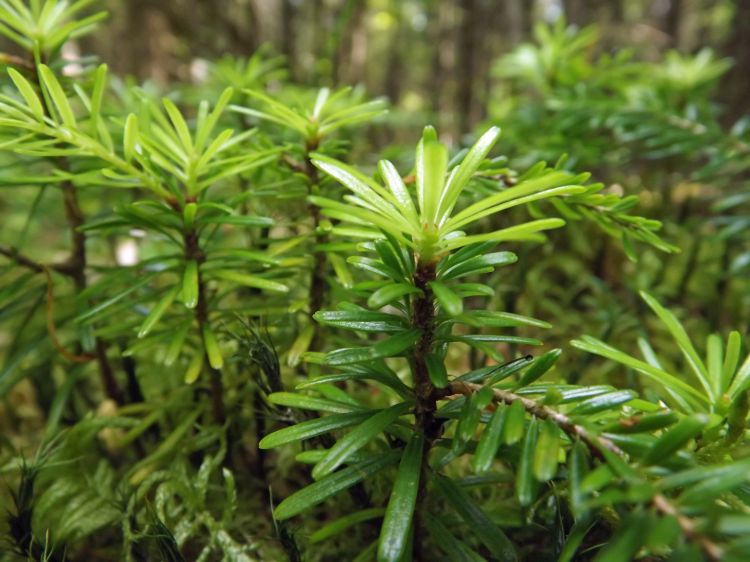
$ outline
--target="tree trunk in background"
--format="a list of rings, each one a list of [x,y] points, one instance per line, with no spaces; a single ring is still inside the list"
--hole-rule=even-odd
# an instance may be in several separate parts
[[[331,36],[330,52],[332,67],[331,75],[333,84],[348,84],[354,81],[352,74],[356,73],[352,70],[356,63],[353,59],[354,51],[354,38],[357,33],[361,33],[367,3],[360,0],[346,0],[345,4],[338,16],[334,32]]]
[[[477,0],[460,0],[459,4],[461,9],[461,22],[458,32],[458,54],[456,62],[456,108],[457,118],[456,123],[458,136],[469,132],[472,122],[474,89],[473,87],[477,54],[478,31],[477,26],[480,11]]]
[[[669,6],[664,15],[664,19],[663,30],[669,35],[670,41],[670,46],[678,49],[681,45],[681,25],[683,12],[685,8],[685,4],[684,0],[669,0]]]
[[[506,31],[512,45],[514,46],[525,40],[529,30],[528,19],[529,2],[524,2],[524,0],[507,0],[503,4],[505,10],[492,10],[503,15],[506,22],[502,29]]]
[[[403,63],[404,57],[402,52],[404,37],[402,18],[402,13],[397,16],[396,28],[389,45],[386,71],[383,79],[384,81],[383,91],[393,105],[398,104],[402,92],[404,67]]]
[[[588,0],[566,0],[564,3],[564,9],[567,21],[570,24],[574,24],[580,27],[584,27],[590,23],[593,16],[592,11],[593,7]]]
[[[127,45],[124,59],[120,63],[126,74],[131,74],[141,80],[150,79],[161,85],[166,85],[174,76],[175,64],[172,56],[174,51],[175,38],[172,32],[169,19],[153,0],[132,0],[126,3],[126,27],[124,31],[128,40],[118,41],[119,45]]]
[[[282,0],[281,13],[282,20],[281,23],[282,28],[281,33],[281,50],[287,58],[287,63],[292,80],[297,78],[296,69],[295,44],[295,35],[294,16],[295,12],[291,0]]]
[[[451,7],[441,0],[436,0],[434,4],[435,10],[430,16],[434,31],[432,35],[432,45],[433,53],[430,76],[427,85],[427,95],[430,100],[430,105],[435,117],[435,126],[442,128],[444,121],[442,114],[442,105],[445,92],[443,90],[447,81],[445,79],[448,67],[446,51],[450,49],[449,40],[450,36],[449,13]]]
[[[258,34],[256,41],[257,44],[268,42],[278,45],[281,33],[279,19],[282,12],[282,7],[279,2],[270,0],[250,0],[251,9],[256,18],[257,23],[256,27]]]
[[[734,15],[732,22],[732,27],[729,38],[723,50],[723,54],[733,58],[734,66],[724,77],[720,91],[720,95],[729,108],[725,117],[727,121],[732,122],[743,115],[750,114],[750,0],[737,0]]]

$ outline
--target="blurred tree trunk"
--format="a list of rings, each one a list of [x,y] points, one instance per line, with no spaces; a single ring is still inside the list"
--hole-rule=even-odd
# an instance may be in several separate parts
[[[481,21],[480,8],[477,0],[459,0],[461,11],[461,21],[458,31],[458,54],[456,62],[456,111],[457,117],[456,122],[458,135],[466,134],[470,129],[472,124],[474,90],[474,80],[478,50],[477,45],[479,38],[478,22]]]
[[[427,84],[428,88],[427,93],[437,126],[442,128],[444,122],[443,111],[443,100],[445,95],[446,79],[450,65],[449,59],[452,53],[452,47],[450,43],[450,35],[451,27],[450,23],[451,9],[450,3],[440,0],[435,0],[432,12],[429,19],[432,23],[433,29],[432,38],[432,59],[430,76]]]
[[[117,42],[125,47],[123,70],[127,73],[142,79],[150,79],[161,85],[167,84],[174,75],[170,70],[176,68],[171,54],[174,49],[175,37],[172,31],[169,19],[152,0],[132,0],[126,3],[126,40]]]
[[[281,46],[281,50],[287,58],[287,63],[291,77],[296,80],[296,59],[295,54],[296,36],[296,32],[294,24],[295,18],[295,11],[290,0],[282,0],[281,15],[282,20],[281,23],[282,29]]]
[[[727,121],[733,121],[742,116],[750,113],[750,0],[737,0],[735,7],[735,12],[732,22],[732,26],[729,38],[723,50],[724,55],[734,58],[734,67],[725,75],[720,92],[724,102],[729,106],[726,117]]]
[[[344,7],[337,17],[335,32],[331,36],[332,42],[330,50],[332,66],[332,80],[334,84],[344,84],[359,80],[352,75],[357,74],[354,67],[361,61],[355,60],[355,37],[363,32],[364,16],[366,9],[366,2],[359,0],[346,0]],[[362,40],[360,35],[357,39]],[[361,77],[361,68],[359,73]]]
[[[590,24],[594,15],[594,7],[590,0],[566,0],[564,3],[564,9],[566,16],[567,22],[582,27]]]
[[[663,28],[670,38],[670,44],[672,47],[679,48],[681,44],[681,26],[683,13],[685,9],[685,4],[684,0],[669,0],[669,5],[665,12]]]
[[[391,104],[396,105],[400,100],[403,85],[404,75],[404,68],[403,61],[405,57],[402,53],[404,37],[403,15],[399,13],[396,18],[395,29],[388,47],[388,60],[384,77],[384,93],[389,99]]]
[[[504,9],[502,10],[493,9],[492,12],[503,17],[506,24],[503,26],[506,31],[512,45],[516,45],[525,40],[529,33],[530,29],[531,14],[530,13],[532,3],[524,0],[508,0],[503,3]]]

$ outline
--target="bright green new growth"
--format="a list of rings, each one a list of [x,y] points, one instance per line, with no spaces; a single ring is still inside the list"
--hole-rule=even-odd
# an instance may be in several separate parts
[[[417,148],[415,170],[416,202],[391,162],[381,161],[378,166],[385,187],[339,161],[320,155],[313,155],[313,164],[340,182],[355,195],[344,196],[351,206],[325,197],[312,197],[310,201],[322,207],[327,216],[366,227],[376,227],[413,250],[420,259],[427,262],[438,259],[450,251],[478,242],[491,241],[495,242],[544,240],[539,233],[545,230],[562,227],[565,223],[560,219],[542,219],[484,234],[467,236],[462,229],[486,216],[521,205],[550,198],[583,193],[587,189],[579,184],[588,176],[550,170],[542,170],[516,185],[467,207],[454,216],[453,211],[458,200],[499,136],[501,129],[494,127],[485,132],[469,151],[463,160],[448,173],[447,149],[438,141],[436,131],[431,127],[427,127]]]

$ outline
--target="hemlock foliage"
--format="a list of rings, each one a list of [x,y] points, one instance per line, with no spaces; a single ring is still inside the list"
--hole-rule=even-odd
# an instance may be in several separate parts
[[[750,361],[745,334],[747,301],[697,320],[678,306],[690,280],[674,279],[670,267],[721,289],[728,300],[747,290],[747,187],[741,180],[750,165],[745,122],[724,129],[709,94],[728,64],[706,51],[647,64],[626,55],[595,58],[596,30],[539,25],[535,41],[498,61],[494,70],[512,85],[530,84],[532,94],[515,93],[465,149],[450,147],[427,125],[413,151],[389,150],[395,162],[368,155],[361,133],[387,120],[387,103],[354,88],[306,90],[289,82],[280,59],[264,47],[246,61],[217,61],[204,84],[179,88],[163,97],[111,77],[106,64],[62,59],[61,46],[89,31],[105,14],[89,11],[91,2],[0,0],[1,33],[25,51],[30,64],[7,64],[0,94],[1,197],[34,193],[0,240],[0,335],[3,339],[0,391],[9,424],[0,451],[0,469],[7,486],[2,560],[330,560],[661,560],[747,560],[750,556],[750,500],[747,428]],[[619,168],[640,168],[644,184],[666,176],[676,162],[680,182],[711,183],[706,211],[681,224],[667,185],[661,193],[623,189]],[[698,238],[723,251],[720,268],[692,271],[701,256]],[[47,249],[34,241],[49,227],[66,231],[66,242]],[[22,400],[31,396],[40,419],[26,423]]]

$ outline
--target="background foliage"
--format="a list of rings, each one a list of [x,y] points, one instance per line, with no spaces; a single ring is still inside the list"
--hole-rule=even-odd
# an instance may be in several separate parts
[[[745,2],[535,2],[439,1],[117,2],[0,0],[0,85],[0,400],[3,560],[600,560],[745,560],[750,557],[747,440],[750,297],[749,140],[746,93],[750,13]]]

